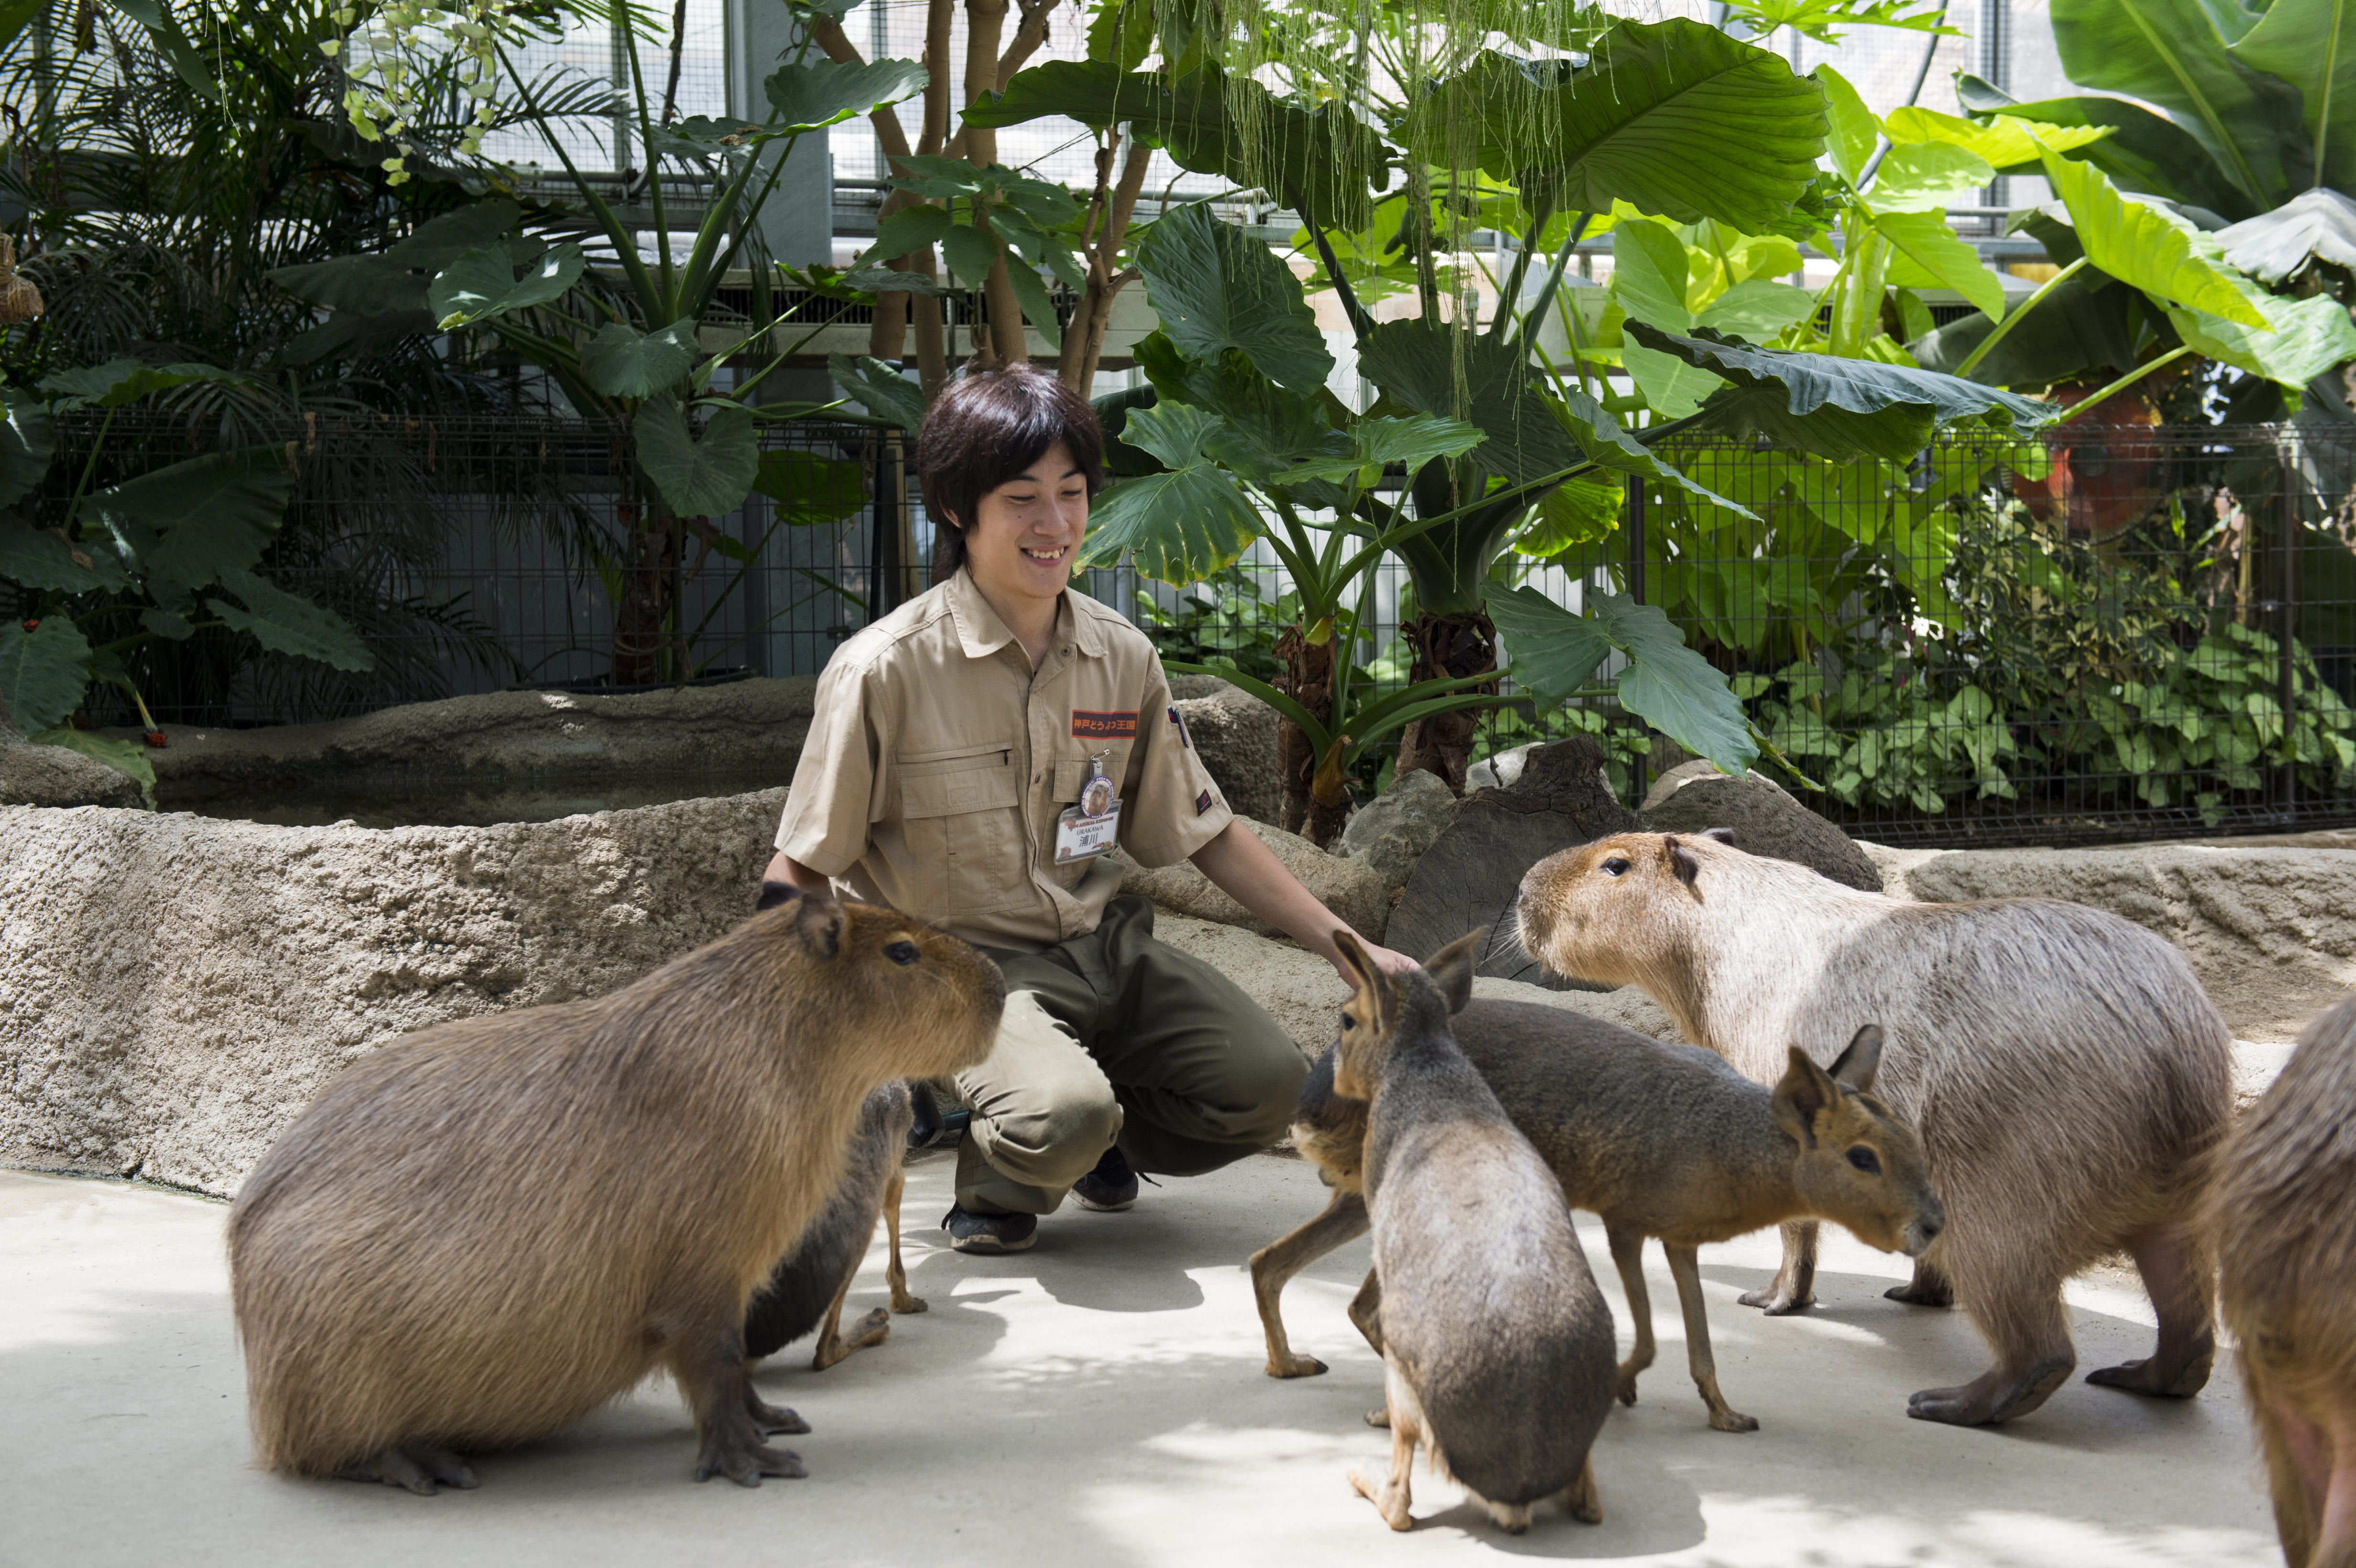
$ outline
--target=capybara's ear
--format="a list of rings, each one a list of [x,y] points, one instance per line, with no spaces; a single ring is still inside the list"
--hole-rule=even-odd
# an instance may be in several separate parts
[[[1878,1025],[1869,1024],[1861,1027],[1829,1070],[1829,1077],[1841,1087],[1854,1093],[1869,1093],[1875,1080],[1884,1044],[1884,1032]]]
[[[794,926],[807,951],[815,956],[830,960],[840,953],[841,935],[847,918],[841,904],[830,893],[807,892],[802,894],[794,920]]]
[[[1815,1123],[1817,1115],[1838,1101],[1839,1091],[1832,1079],[1797,1047],[1790,1047],[1788,1070],[1774,1091],[1770,1108],[1777,1123],[1809,1149],[1816,1147]]]
[[[1731,846],[1735,845],[1735,834],[1731,828],[1721,827],[1712,827],[1703,830],[1698,837],[1721,844]]]
[[[1451,1014],[1461,1011],[1471,997],[1475,966],[1490,935],[1490,927],[1481,927],[1450,944],[1423,965],[1427,973],[1440,988]]]
[[[1677,880],[1690,886],[1695,883],[1700,868],[1699,860],[1691,848],[1673,835],[1665,835],[1663,840],[1664,852],[1672,871]]]
[[[766,912],[801,896],[801,890],[793,884],[776,880],[764,880],[756,905],[756,912]]]

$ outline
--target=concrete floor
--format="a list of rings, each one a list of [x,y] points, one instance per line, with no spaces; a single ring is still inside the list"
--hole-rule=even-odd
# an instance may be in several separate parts
[[[481,1489],[423,1499],[378,1486],[285,1480],[251,1467],[220,1241],[225,1205],[133,1185],[0,1173],[0,1556],[6,1568],[149,1563],[579,1564],[741,1562],[1162,1565],[1423,1563],[1509,1554],[1735,1564],[2276,1564],[2276,1553],[2238,1388],[2229,1372],[2190,1403],[2156,1403],[2071,1382],[2038,1414],[2000,1429],[1965,1433],[1906,1419],[1909,1390],[1964,1381],[1984,1365],[1980,1343],[1964,1317],[1882,1301],[1901,1263],[1830,1233],[1814,1315],[1771,1322],[1733,1302],[1774,1259],[1772,1232],[1704,1254],[1720,1373],[1731,1402],[1763,1423],[1749,1436],[1712,1433],[1685,1376],[1674,1290],[1655,1248],[1649,1257],[1662,1354],[1635,1408],[1614,1411],[1595,1454],[1607,1522],[1587,1528],[1546,1509],[1528,1535],[1509,1539],[1419,1469],[1414,1533],[1392,1536],[1344,1481],[1352,1465],[1379,1466],[1388,1443],[1360,1418],[1379,1398],[1379,1365],[1343,1317],[1367,1255],[1362,1241],[1298,1281],[1287,1297],[1294,1341],[1334,1368],[1314,1381],[1269,1380],[1243,1259],[1322,1204],[1311,1169],[1274,1157],[1148,1191],[1131,1214],[1054,1216],[1033,1253],[978,1260],[933,1247],[951,1167],[931,1157],[910,1172],[911,1275],[931,1312],[898,1320],[890,1341],[818,1375],[791,1349],[759,1379],[766,1397],[798,1408],[816,1430],[793,1440],[811,1476],[751,1489],[691,1482],[692,1429],[673,1391],[659,1382],[532,1448],[478,1459]],[[2072,1294],[2083,1366],[2147,1353],[2147,1308],[2130,1281],[2095,1278]],[[855,1313],[882,1301],[880,1243],[851,1299]],[[1611,1275],[1600,1230],[1588,1230],[1588,1256]],[[1605,1280],[1624,1342],[1629,1329],[1614,1280]]]

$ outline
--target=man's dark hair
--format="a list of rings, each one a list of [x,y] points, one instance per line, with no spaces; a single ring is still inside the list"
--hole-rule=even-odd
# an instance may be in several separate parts
[[[1056,379],[1023,365],[969,374],[945,387],[927,412],[918,440],[916,467],[925,503],[935,526],[934,582],[948,581],[967,560],[966,527],[971,525],[982,496],[1024,472],[1059,442],[1071,453],[1092,499],[1101,486],[1102,432],[1090,403]]]

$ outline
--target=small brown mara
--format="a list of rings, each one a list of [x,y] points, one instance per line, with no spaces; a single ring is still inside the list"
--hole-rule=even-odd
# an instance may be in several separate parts
[[[675,1378],[697,1417],[699,1478],[723,1473],[743,1484],[804,1472],[793,1454],[764,1445],[763,1433],[809,1429],[754,1396],[741,1335],[748,1300],[833,1192],[863,1096],[885,1079],[949,1073],[986,1055],[1005,996],[999,970],[976,949],[889,911],[770,883],[753,920],[607,997],[444,1024],[384,1047],[334,1080],[268,1152],[239,1196],[228,1223],[233,1301],[244,1349],[254,1438],[265,1464],[295,1474],[381,1479],[420,1492],[475,1483],[461,1455],[519,1444],[578,1419],[662,1367]]]

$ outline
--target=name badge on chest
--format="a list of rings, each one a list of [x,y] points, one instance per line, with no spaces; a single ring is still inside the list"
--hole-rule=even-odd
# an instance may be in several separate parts
[[[1057,818],[1055,863],[1063,864],[1103,855],[1115,848],[1122,803],[1115,797],[1113,782],[1101,771],[1101,761],[1111,753],[1107,750],[1089,758],[1090,773],[1082,787],[1078,803],[1062,811]]]

